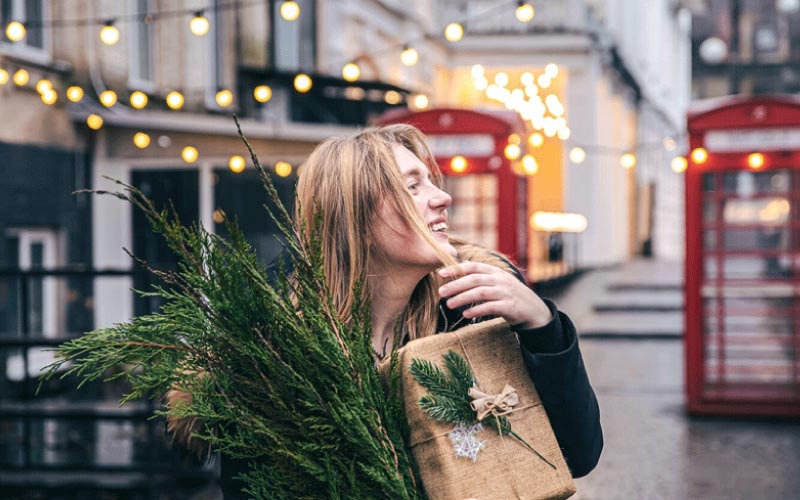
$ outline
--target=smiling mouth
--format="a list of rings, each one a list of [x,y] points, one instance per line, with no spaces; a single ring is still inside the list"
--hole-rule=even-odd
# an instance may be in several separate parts
[[[429,227],[430,231],[434,233],[446,234],[448,228],[446,223],[444,222],[438,222],[440,223],[431,224]]]

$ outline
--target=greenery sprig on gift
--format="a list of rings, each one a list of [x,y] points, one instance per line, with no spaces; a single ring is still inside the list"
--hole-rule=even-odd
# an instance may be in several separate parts
[[[490,427],[502,436],[509,435],[518,441],[552,467],[556,467],[544,457],[511,428],[511,424],[505,415],[512,412],[518,403],[515,390],[508,385],[500,395],[490,396],[479,391],[472,369],[466,359],[451,350],[442,356],[444,367],[447,373],[434,363],[423,359],[413,359],[409,368],[414,380],[430,392],[420,397],[418,404],[425,413],[438,422],[470,427],[483,422],[487,417],[492,420]],[[505,403],[514,400],[510,405]]]
[[[280,268],[277,280],[267,274],[239,227],[226,219],[229,240],[207,232],[199,225],[183,226],[173,210],[160,210],[136,188],[117,182],[122,191],[107,193],[129,202],[145,213],[154,231],[161,234],[180,260],[176,272],[149,269],[166,284],[140,294],[164,298],[162,310],[112,327],[96,330],[58,346],[57,359],[44,378],[52,377],[67,367],[66,375],[76,375],[83,381],[123,377],[131,387],[121,402],[142,397],[160,399],[167,391],[177,390],[192,396],[157,412],[164,417],[199,419],[204,425],[193,437],[207,441],[211,449],[249,462],[250,468],[242,478],[251,497],[267,499],[423,499],[413,462],[403,440],[407,425],[396,399],[388,395],[378,375],[371,345],[371,319],[366,294],[360,294],[348,321],[338,317],[322,273],[320,241],[304,241],[282,204],[268,173],[263,168],[243,136],[273,206],[266,209],[281,231],[292,270]]]

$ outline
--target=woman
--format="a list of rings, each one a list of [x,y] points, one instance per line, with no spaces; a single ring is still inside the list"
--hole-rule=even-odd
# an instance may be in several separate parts
[[[450,331],[490,317],[503,317],[519,334],[524,362],[535,383],[567,462],[576,477],[587,474],[596,465],[603,444],[598,407],[578,349],[576,332],[569,319],[550,302],[540,299],[525,283],[520,273],[508,261],[498,255],[452,238],[448,233],[447,210],[453,199],[440,188],[443,178],[420,132],[410,125],[397,125],[365,130],[353,136],[330,139],[317,147],[302,167],[297,187],[297,216],[300,228],[316,228],[313,237],[321,241],[325,275],[340,317],[349,319],[355,299],[355,283],[365,283],[371,306],[372,342],[378,360],[392,351],[394,339],[411,340],[440,331]],[[232,479],[244,464],[222,458],[222,487],[226,498],[237,498],[242,484]],[[311,234],[301,236],[310,241]]]

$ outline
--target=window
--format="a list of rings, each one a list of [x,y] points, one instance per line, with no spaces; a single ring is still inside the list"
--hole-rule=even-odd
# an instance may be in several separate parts
[[[129,0],[128,3],[131,15],[137,16],[136,20],[130,24],[129,64],[129,86],[137,90],[152,91],[154,87],[154,65],[153,48],[154,30],[153,23],[147,15],[153,11],[152,0]]]
[[[0,0],[0,23],[3,28],[2,38],[4,51],[41,63],[50,63],[50,29],[42,24],[45,19],[49,19],[48,12],[48,3],[43,0]],[[5,34],[5,26],[12,21],[19,21],[26,25],[26,37],[21,41],[12,43]]]
[[[276,69],[286,71],[311,71],[315,70],[316,35],[315,0],[296,0],[301,10],[301,15],[297,20],[289,22],[284,20],[280,14],[280,8],[281,2],[273,2],[275,26],[272,51]]]

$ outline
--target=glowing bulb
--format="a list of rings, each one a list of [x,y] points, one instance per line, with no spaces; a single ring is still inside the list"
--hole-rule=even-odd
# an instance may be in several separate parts
[[[119,42],[120,38],[120,33],[117,27],[115,26],[113,21],[108,21],[103,27],[100,31],[100,39],[105,45],[112,46]]]
[[[24,69],[20,69],[15,72],[13,76],[13,80],[16,85],[21,87],[27,85],[30,77],[29,72]]]
[[[272,96],[272,92],[271,88],[267,85],[260,85],[254,88],[254,97],[257,101],[261,103],[265,103],[269,101]]]
[[[562,140],[568,140],[571,135],[571,131],[568,127],[564,126],[559,128],[557,133],[557,137]]]
[[[535,15],[535,11],[532,5],[524,2],[519,2],[519,4],[515,11],[515,15],[518,20],[525,23],[529,22],[533,19]]]
[[[521,147],[517,144],[510,143],[505,147],[504,152],[505,157],[510,160],[515,160],[519,158],[521,154]]]
[[[558,74],[559,70],[557,65],[553,63],[552,63],[545,65],[544,74],[546,75],[551,79],[555,78]]]
[[[763,168],[765,161],[764,155],[760,153],[751,153],[747,159],[748,166],[752,169],[757,170]]]
[[[677,144],[676,145],[676,141],[673,138],[669,137],[665,137],[662,142],[664,147],[667,151],[671,151],[675,149]]]
[[[488,81],[485,77],[481,76],[474,80],[474,86],[476,90],[483,91],[487,89],[488,85]]]
[[[190,146],[185,146],[181,153],[181,157],[185,163],[192,163],[196,162],[199,156],[198,150],[194,147]]]
[[[72,102],[79,102],[83,97],[84,93],[81,87],[77,86],[71,86],[67,89],[66,94],[67,98]]]
[[[230,170],[235,173],[240,173],[245,169],[246,163],[244,158],[240,155],[234,155],[230,157],[228,165]]]
[[[471,76],[476,79],[484,76],[484,69],[482,65],[477,64],[472,66],[471,71]]]
[[[586,158],[586,153],[584,149],[580,147],[575,147],[570,150],[569,155],[570,161],[575,164],[580,164],[584,162]]]
[[[86,122],[88,127],[93,130],[99,130],[103,125],[103,118],[96,114],[91,114],[87,117]]]
[[[523,86],[527,87],[532,85],[536,82],[535,81],[534,75],[530,72],[525,72],[521,75],[520,80]]]
[[[48,105],[53,105],[57,100],[57,93],[51,88],[49,89],[45,89],[41,94],[41,98],[42,102]]]
[[[233,101],[233,95],[231,91],[227,89],[222,89],[216,93],[215,98],[216,103],[221,107],[227,107],[231,105]]]
[[[115,105],[117,101],[117,95],[114,91],[110,90],[106,90],[100,93],[99,99],[102,104],[107,107],[111,107]]]
[[[180,109],[184,104],[184,96],[180,92],[172,91],[167,94],[166,98],[166,102],[168,107],[174,110]]]
[[[509,79],[507,73],[503,72],[500,72],[495,75],[494,81],[495,83],[498,87],[506,87],[504,86],[508,84]]]
[[[300,13],[300,7],[297,2],[293,1],[283,1],[280,7],[280,13],[282,18],[287,21],[294,21],[299,17]]]
[[[551,80],[549,76],[545,74],[541,74],[537,79],[538,86],[541,88],[547,88],[551,85]]]
[[[509,134],[508,141],[510,143],[519,145],[521,143],[521,139],[519,135],[515,133],[510,135]]]
[[[192,33],[197,36],[203,36],[207,34],[210,28],[210,23],[208,19],[204,15],[203,10],[196,12],[190,21],[189,26]]]
[[[528,142],[531,147],[536,148],[541,147],[544,142],[544,136],[540,133],[537,132],[530,135],[528,139]]]
[[[451,159],[450,166],[454,173],[461,173],[465,171],[467,167],[468,163],[464,156],[459,155],[455,156]]]
[[[636,164],[636,156],[631,153],[624,153],[620,158],[620,163],[625,169],[629,169],[633,168]]]
[[[53,86],[51,81],[46,79],[42,79],[38,81],[37,82],[35,87],[37,92],[41,94],[49,90],[53,90]]]
[[[691,157],[692,161],[696,164],[701,164],[705,163],[708,159],[708,152],[704,148],[700,147],[701,148],[695,148],[691,153]]]
[[[142,109],[147,105],[149,100],[147,95],[143,92],[139,91],[134,91],[130,96],[129,101],[130,99],[130,104],[133,108],[138,109]]]
[[[406,47],[401,53],[401,61],[404,65],[409,66],[413,66],[418,62],[419,56],[418,52],[414,48],[410,47]]]
[[[26,34],[26,29],[25,25],[20,22],[16,21],[12,21],[7,25],[6,30],[6,35],[9,40],[13,42],[18,42],[25,38]]]
[[[388,90],[384,95],[384,100],[387,104],[392,105],[396,105],[400,103],[402,99],[402,95],[398,92],[393,90]]]
[[[420,95],[415,96],[413,101],[414,103],[415,108],[419,109],[423,109],[427,108],[429,104],[429,100],[427,96],[423,94],[418,94]]]
[[[4,85],[8,83],[10,76],[7,70],[0,68],[0,85]]]
[[[292,171],[292,165],[287,162],[283,161],[278,161],[275,165],[275,172],[278,176],[282,177],[286,177],[290,175]]]
[[[313,83],[311,77],[304,73],[300,73],[295,77],[294,82],[294,87],[297,91],[301,93],[305,93],[309,91],[312,87]]]
[[[360,67],[355,63],[351,62],[344,65],[342,69],[342,75],[343,79],[349,82],[354,82],[358,80],[360,76],[361,72]]]
[[[686,170],[688,166],[688,162],[685,157],[681,156],[676,156],[678,157],[673,158],[671,162],[671,169],[676,173],[681,173]]]
[[[528,175],[533,175],[537,173],[539,169],[539,165],[536,159],[531,155],[527,154],[522,157],[522,164],[524,172]]]
[[[151,141],[150,137],[147,133],[141,132],[137,132],[133,137],[133,142],[136,147],[140,149],[144,149],[148,147]]]
[[[463,38],[464,34],[464,30],[462,25],[454,22],[447,25],[445,29],[445,37],[448,41],[453,42],[458,42]]]

